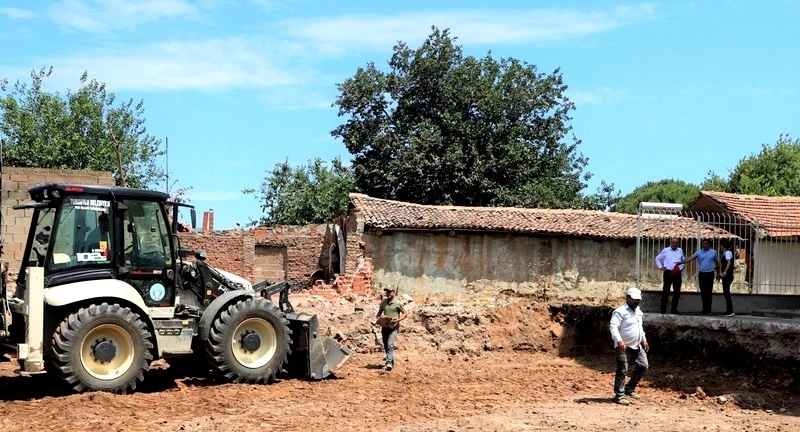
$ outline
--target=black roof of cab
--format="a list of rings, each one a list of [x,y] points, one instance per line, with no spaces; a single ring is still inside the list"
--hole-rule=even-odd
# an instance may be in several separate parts
[[[90,194],[120,198],[129,198],[149,200],[165,201],[169,199],[170,195],[164,192],[142,189],[113,186],[54,183],[42,183],[28,189],[28,193],[34,201],[40,202],[46,199],[52,198],[52,191],[58,191],[61,197],[68,195],[85,194]],[[44,194],[47,190],[47,196]]]

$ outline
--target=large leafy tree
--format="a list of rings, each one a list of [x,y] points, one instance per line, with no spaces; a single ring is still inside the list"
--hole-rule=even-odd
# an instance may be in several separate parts
[[[774,146],[763,144],[760,152],[741,159],[736,167],[732,170],[728,182],[728,191],[743,194],[774,196],[800,196],[800,145],[800,139],[793,140],[787,135],[780,135]]]
[[[353,177],[351,168],[343,163],[340,158],[336,158],[328,165],[318,157],[304,165],[293,167],[286,161],[276,164],[266,177],[261,187],[262,208],[264,215],[260,221],[261,225],[300,225],[314,223],[326,223],[335,217],[346,213],[349,193],[353,188]],[[245,193],[255,193],[252,189]]]
[[[160,140],[148,135],[145,125],[143,101],[117,101],[114,93],[107,91],[104,84],[88,78],[85,72],[80,78],[81,88],[62,94],[45,90],[42,83],[52,72],[52,68],[32,71],[30,85],[18,81],[11,87],[6,79],[0,83],[0,89],[4,93],[0,99],[0,135],[4,140],[4,163],[12,166],[112,171],[118,185],[134,187],[146,187],[163,180],[164,173],[156,159],[163,154]]]
[[[624,213],[636,214],[640,202],[654,202],[679,203],[687,206],[693,202],[699,195],[700,190],[697,185],[679,180],[671,179],[664,179],[656,182],[648,182],[636,188],[630,193],[621,198],[616,205],[616,211]]]
[[[337,87],[340,93],[335,102],[341,116],[348,116],[346,122],[332,131],[332,135],[342,140],[351,154],[357,190],[372,196],[428,204],[445,204],[478,206],[585,207],[586,201],[580,192],[591,174],[583,172],[588,160],[576,151],[580,141],[571,134],[570,115],[575,106],[565,95],[566,86],[558,69],[549,74],[540,73],[535,66],[512,58],[496,59],[489,54],[482,58],[465,55],[447,30],[434,29],[428,38],[415,50],[401,42],[396,44],[386,72],[369,63]]]

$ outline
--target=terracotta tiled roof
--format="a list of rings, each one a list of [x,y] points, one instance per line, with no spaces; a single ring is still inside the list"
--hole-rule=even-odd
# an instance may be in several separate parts
[[[772,237],[800,236],[800,197],[785,196],[781,197],[771,197],[755,195],[745,195],[721,192],[701,191],[701,196],[711,200],[724,210],[740,217],[747,222],[761,225],[766,235]]]
[[[594,238],[635,239],[637,235],[637,215],[597,211],[562,209],[534,209],[499,207],[467,207],[422,205],[374,198],[366,195],[353,193],[350,197],[350,202],[354,209],[362,214],[368,228],[385,230],[435,230],[486,231]],[[696,220],[681,217],[672,219],[642,219],[642,238],[666,238],[670,237],[695,238],[698,233]],[[708,238],[735,238],[731,233],[704,223],[701,235]]]

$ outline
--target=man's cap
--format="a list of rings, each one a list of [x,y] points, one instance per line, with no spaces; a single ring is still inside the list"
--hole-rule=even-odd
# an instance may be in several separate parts
[[[627,296],[629,296],[633,299],[637,300],[641,300],[642,299],[641,290],[637,288],[631,288],[627,290]]]
[[[392,285],[387,285],[382,289],[385,291],[396,291],[396,288]]]

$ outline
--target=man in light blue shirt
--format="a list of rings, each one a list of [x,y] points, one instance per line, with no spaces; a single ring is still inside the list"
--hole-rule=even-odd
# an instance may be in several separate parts
[[[710,248],[710,241],[704,238],[701,242],[701,249],[695,252],[690,258],[680,261],[681,265],[696,260],[698,261],[698,284],[700,289],[702,305],[702,309],[701,314],[708,316],[711,312],[713,286],[716,274],[718,270],[718,262],[716,250]]]
[[[682,283],[681,273],[684,267],[680,262],[685,259],[684,251],[679,247],[679,238],[671,238],[669,247],[664,248],[655,258],[656,267],[663,272],[663,286],[661,302],[661,313],[665,315],[670,293],[670,286],[675,291],[671,303],[671,313],[675,314],[679,313],[677,308],[680,296],[680,291]]]

